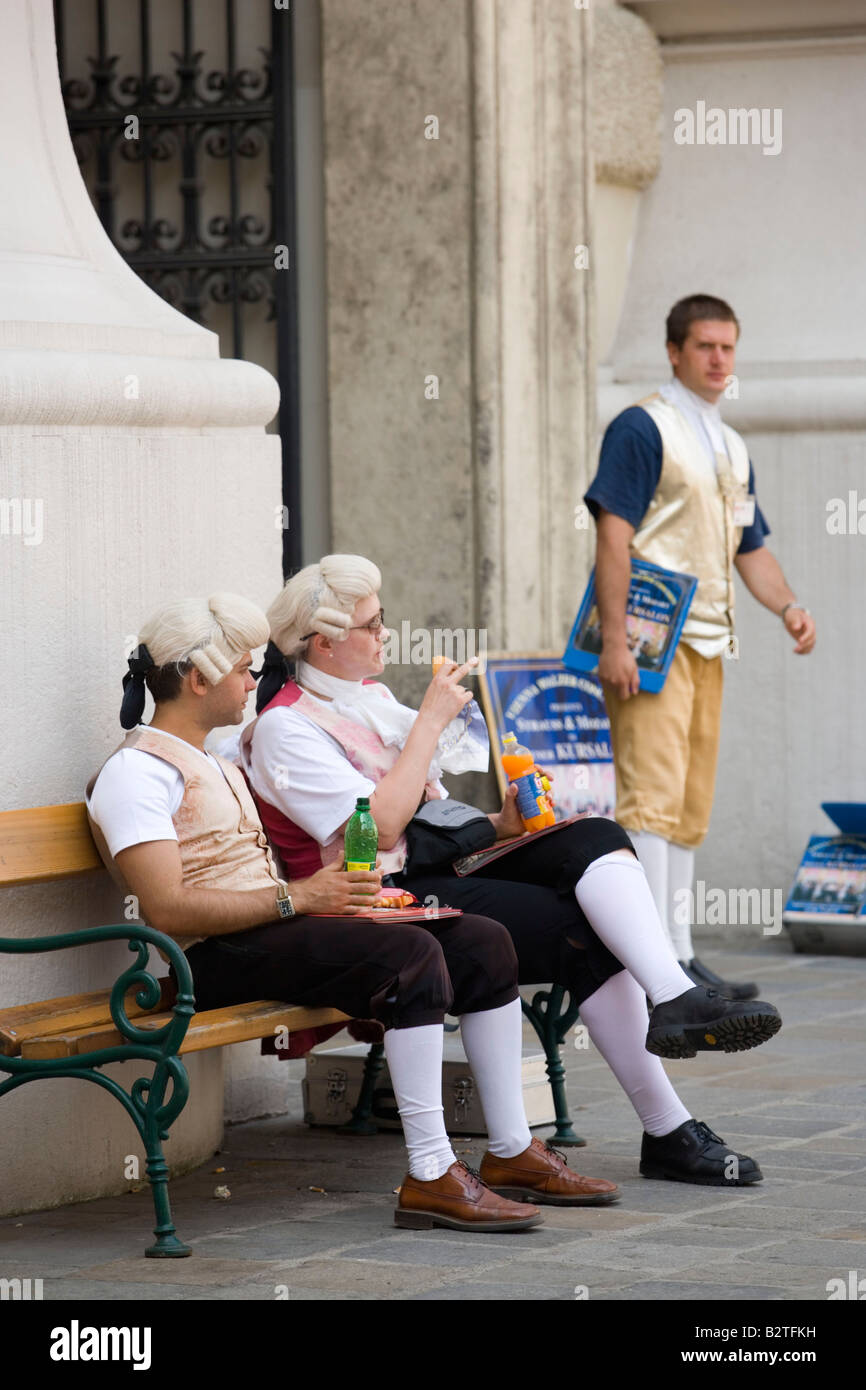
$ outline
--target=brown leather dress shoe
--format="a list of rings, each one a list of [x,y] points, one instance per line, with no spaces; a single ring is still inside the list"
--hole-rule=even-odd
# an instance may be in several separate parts
[[[487,1232],[523,1230],[541,1223],[543,1217],[537,1209],[497,1196],[464,1164],[455,1161],[441,1178],[433,1181],[420,1181],[407,1174],[401,1188],[394,1219],[396,1226],[412,1229],[428,1229],[439,1226],[460,1230]]]
[[[563,1156],[534,1137],[529,1148],[514,1157],[506,1158],[495,1157],[488,1152],[483,1156],[480,1172],[483,1181],[499,1194],[519,1201],[528,1199],[543,1204],[596,1206],[617,1201],[621,1195],[617,1185],[607,1180],[585,1177],[570,1170]]]

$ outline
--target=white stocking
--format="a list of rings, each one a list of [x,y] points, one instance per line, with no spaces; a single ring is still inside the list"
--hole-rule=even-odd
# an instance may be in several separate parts
[[[592,1040],[628,1096],[642,1123],[645,1132],[656,1137],[667,1134],[692,1117],[681,1102],[664,1070],[661,1059],[646,1051],[647,1015],[644,991],[627,971],[623,970],[610,978],[580,1005],[580,1016]]]
[[[691,929],[691,920],[694,901],[693,889],[694,867],[694,850],[671,842],[668,846],[668,924],[674,950],[678,960],[688,964],[694,957]]]
[[[493,1155],[504,1158],[516,1156],[530,1146],[532,1137],[527,1124],[523,1101],[521,1069],[522,1051],[522,1013],[520,1000],[516,999],[510,1003],[495,1009],[464,1014],[461,1018],[461,1034],[468,1061],[478,1086],[488,1130],[488,1149]]]
[[[695,986],[679,965],[662,925],[642,866],[629,850],[618,850],[592,861],[574,887],[577,901],[597,935],[640,984],[654,1005],[670,1001]]]
[[[661,923],[674,949],[669,918],[669,856],[670,842],[658,834],[646,831],[633,831],[629,830],[628,834],[645,872]]]
[[[433,1181],[444,1175],[456,1159],[444,1126],[442,1096],[443,1025],[431,1025],[389,1030],[384,1033],[384,1050],[403,1128],[411,1176],[422,1181]]]

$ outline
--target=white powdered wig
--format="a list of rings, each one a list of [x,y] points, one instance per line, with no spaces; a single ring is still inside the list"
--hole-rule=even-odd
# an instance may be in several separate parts
[[[139,632],[138,641],[146,645],[157,667],[176,663],[180,674],[186,674],[191,665],[196,667],[211,685],[216,685],[232,670],[244,653],[260,646],[268,640],[268,622],[262,610],[242,597],[231,593],[217,593],[206,599],[185,599],[167,605],[154,614]]]
[[[286,657],[296,657],[305,651],[310,634],[317,632],[334,640],[344,640],[350,627],[353,610],[359,601],[378,593],[381,587],[381,574],[377,566],[362,556],[346,554],[324,556],[318,563],[308,565],[290,578],[267,612],[272,640]]]

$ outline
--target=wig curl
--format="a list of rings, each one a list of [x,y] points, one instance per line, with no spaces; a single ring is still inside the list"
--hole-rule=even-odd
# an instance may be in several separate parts
[[[381,587],[381,574],[377,566],[360,555],[336,554],[323,557],[319,562],[307,566],[291,577],[267,611],[271,638],[285,657],[292,658],[302,655],[312,634],[319,633],[336,641],[344,641],[351,627],[352,612],[359,601],[378,593]]]

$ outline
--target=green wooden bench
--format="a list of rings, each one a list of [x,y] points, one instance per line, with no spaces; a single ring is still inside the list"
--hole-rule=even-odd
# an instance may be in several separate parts
[[[0,1009],[0,1072],[9,1074],[0,1084],[0,1096],[30,1081],[62,1077],[87,1080],[103,1087],[121,1103],[142,1139],[156,1215],[155,1242],[144,1253],[152,1258],[178,1258],[192,1253],[176,1236],[167,1189],[169,1172],[161,1146],[189,1097],[189,1077],[180,1057],[188,1053],[352,1020],[336,1008],[308,1009],[269,999],[196,1013],[190,969],[182,950],[167,936],[141,923],[127,922],[37,938],[0,938],[0,954],[34,954],[124,939],[135,958],[109,989]],[[90,833],[83,802],[0,813],[0,888],[59,881],[105,870]],[[543,1044],[556,1110],[555,1144],[583,1145],[570,1126],[559,1047],[578,1015],[556,985],[522,1003]],[[371,1045],[359,1099],[345,1133],[364,1135],[378,1132],[372,1117],[377,1077],[384,1064],[382,1044]],[[148,1070],[127,1090],[100,1068],[132,1059],[147,1064]],[[177,992],[168,979],[155,977],[148,968],[150,946],[156,946],[174,967]]]

